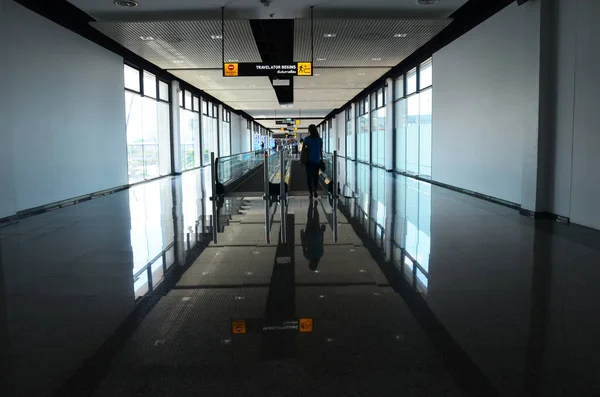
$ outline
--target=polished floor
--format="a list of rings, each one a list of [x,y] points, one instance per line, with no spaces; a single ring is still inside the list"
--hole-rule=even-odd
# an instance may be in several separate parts
[[[338,168],[344,195],[337,203],[325,195],[314,201],[295,190],[283,219],[278,202],[270,207],[270,231],[265,231],[265,203],[260,197],[228,197],[216,215],[207,194],[212,183],[206,169],[138,185],[125,191],[25,219],[0,228],[0,396],[401,396],[600,396],[600,231],[524,217],[514,210],[402,176],[342,159]],[[219,226],[215,244],[211,226],[216,219]]]

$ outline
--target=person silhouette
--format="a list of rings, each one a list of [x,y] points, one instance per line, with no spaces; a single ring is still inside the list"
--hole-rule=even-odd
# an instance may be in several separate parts
[[[324,233],[326,229],[326,225],[320,225],[318,208],[317,204],[311,200],[308,208],[307,217],[307,223],[305,229],[302,229],[300,234],[304,256],[309,262],[309,268],[314,271],[316,270],[319,264],[320,260],[324,253]]]

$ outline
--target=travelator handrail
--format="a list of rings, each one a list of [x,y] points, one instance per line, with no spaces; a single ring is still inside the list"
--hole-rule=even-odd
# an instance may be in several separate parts
[[[215,159],[215,166],[216,170],[215,174],[217,194],[223,194],[226,186],[243,177],[247,174],[257,169],[262,165],[265,154],[272,155],[275,150],[269,149],[267,150],[263,150],[251,151],[228,156],[222,156]]]

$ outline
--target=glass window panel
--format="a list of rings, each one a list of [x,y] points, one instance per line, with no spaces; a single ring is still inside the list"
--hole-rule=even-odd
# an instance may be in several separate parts
[[[417,69],[415,68],[410,71],[407,74],[406,90],[406,94],[409,95],[417,91]]]
[[[144,71],[143,74],[143,87],[144,95],[153,98],[157,98],[156,76],[153,74],[146,71]]]
[[[407,119],[406,115],[407,111],[407,99],[401,99],[395,103],[395,117],[396,139],[395,169],[403,173],[406,169],[406,127]]]
[[[379,89],[377,93],[377,106],[375,107],[379,108],[383,106],[384,106],[384,92],[383,88],[381,89]]]
[[[130,92],[125,90],[126,123],[127,148],[128,156],[128,168],[129,182],[134,183],[144,180],[143,157],[143,133],[142,114],[141,95]]]
[[[217,136],[218,132],[217,119],[205,116],[202,118],[203,128],[202,132],[203,144],[202,155],[203,164],[206,165],[210,164],[210,153],[214,152],[216,157],[218,154],[218,141]]]
[[[377,94],[376,92],[372,94],[371,95],[371,110],[373,110],[377,108]]]
[[[415,94],[407,98],[406,130],[406,171],[411,173],[418,174],[419,172],[419,94]]]
[[[420,150],[419,165],[419,175],[424,176],[431,177],[431,168],[432,164],[431,161],[432,139],[432,89],[430,88],[420,93],[419,126],[419,146]]]
[[[227,156],[231,155],[231,139],[230,122],[223,122],[222,124],[220,144],[220,156]]]
[[[144,175],[145,179],[150,179],[158,177],[160,175],[159,166],[159,161],[158,157],[159,153],[158,146],[158,124],[157,103],[153,98],[144,97],[142,101],[143,144],[144,152]]]
[[[125,90],[126,124],[129,183],[135,183],[147,179],[155,178],[161,175],[167,175],[170,171],[170,128],[169,105],[159,102],[152,98],[133,93]]]
[[[158,112],[158,128],[159,150],[159,163],[160,175],[168,175],[171,171],[171,141],[170,118],[170,105],[162,102],[157,102]]]
[[[200,111],[199,98],[195,96],[193,98],[193,111],[198,112]]]
[[[355,143],[354,124],[352,120],[350,120],[346,122],[346,156],[350,159],[354,159],[355,157]]]
[[[165,101],[169,101],[169,84],[162,81],[159,81],[159,99]]]
[[[204,115],[208,115],[208,102],[207,102],[203,100],[202,103],[203,113]]]
[[[404,77],[402,76],[395,80],[394,96],[396,100],[397,99],[402,98],[404,95]]]
[[[187,91],[186,90],[184,96],[185,94],[184,105],[185,109],[192,110],[192,96],[191,92]]]
[[[374,165],[383,166],[385,165],[385,137],[386,113],[385,108],[381,108],[372,112],[371,131],[371,138],[372,156],[371,161]]]
[[[159,148],[158,144],[148,144],[144,143],[144,171],[146,179],[150,179],[155,178],[160,176],[159,157]]]
[[[127,65],[124,65],[124,88],[135,91],[140,93],[140,71]]]
[[[180,109],[180,139],[181,153],[182,169],[188,169],[194,168],[200,166],[199,126],[199,114],[188,110]]]
[[[428,61],[423,63],[420,67],[420,77],[419,82],[420,86],[419,89],[421,90],[428,87],[432,85],[432,61],[430,60]]]
[[[370,144],[369,133],[370,125],[369,114],[367,113],[358,117],[358,121],[357,140],[357,160],[364,162],[370,162]]]

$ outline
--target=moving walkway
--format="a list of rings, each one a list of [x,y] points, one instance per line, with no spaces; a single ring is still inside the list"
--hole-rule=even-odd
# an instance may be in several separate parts
[[[212,203],[213,202],[214,219],[217,223],[219,210],[226,197],[240,196],[247,197],[262,197],[265,203],[265,222],[266,240],[270,242],[270,231],[274,214],[271,206],[277,203],[282,222],[281,233],[281,241],[286,242],[285,236],[288,200],[291,195],[308,195],[305,172],[299,161],[293,159],[291,150],[284,149],[279,151],[274,150],[250,152],[214,159],[214,154],[211,154],[211,166],[213,185]],[[335,176],[337,171],[335,154],[324,155],[325,171],[320,171],[320,178],[325,188],[330,201],[334,204],[334,217],[337,213],[337,195],[333,188],[336,184],[336,178],[329,175]],[[219,225],[213,225],[213,239],[216,244]],[[337,226],[333,231],[337,238]]]

